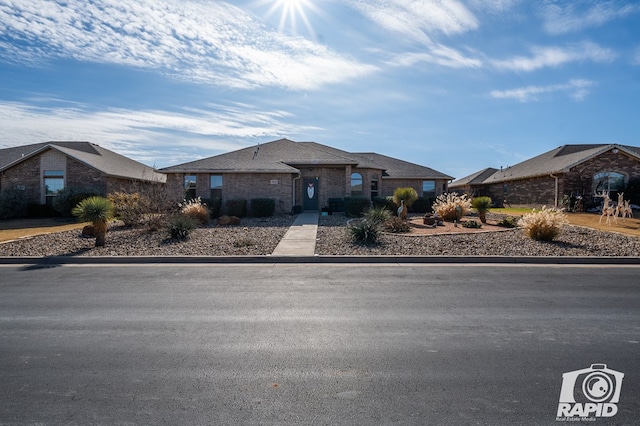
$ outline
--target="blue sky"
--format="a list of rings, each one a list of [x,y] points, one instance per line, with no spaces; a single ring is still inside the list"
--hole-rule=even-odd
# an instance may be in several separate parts
[[[486,167],[508,166],[567,143],[617,143],[639,146],[640,60],[640,3],[635,1],[419,0],[241,0],[227,2],[207,0],[96,0],[0,0],[0,148],[52,140],[88,140],[152,166],[164,167],[286,137],[298,141],[313,141],[353,152],[372,151],[428,166],[458,178]]]

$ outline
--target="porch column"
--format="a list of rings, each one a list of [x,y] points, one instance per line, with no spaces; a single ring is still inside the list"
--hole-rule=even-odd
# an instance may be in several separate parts
[[[352,170],[351,165],[347,165],[345,169],[345,196],[348,196],[347,197],[351,195],[351,178]]]

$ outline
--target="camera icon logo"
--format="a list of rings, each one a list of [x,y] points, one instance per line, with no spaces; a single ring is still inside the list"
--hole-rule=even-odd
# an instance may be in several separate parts
[[[607,368],[606,364],[593,364],[588,368],[564,373],[560,396],[557,416],[559,421],[574,417],[590,418],[597,417],[613,417],[617,412],[617,405],[619,401],[624,374]]]

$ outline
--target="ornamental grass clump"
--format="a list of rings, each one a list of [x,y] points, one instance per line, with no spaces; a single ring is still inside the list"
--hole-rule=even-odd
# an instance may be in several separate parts
[[[558,236],[561,231],[564,224],[568,223],[567,217],[562,210],[551,208],[545,206],[539,211],[534,211],[523,215],[518,224],[523,230],[525,235],[532,239],[540,241],[551,241]]]
[[[200,224],[208,224],[210,219],[210,214],[209,210],[206,205],[202,202],[200,197],[197,198],[186,200],[179,204],[180,210],[181,213],[186,216],[189,217],[195,221]]]
[[[460,219],[463,216],[471,209],[471,201],[466,194],[460,195],[456,193],[445,193],[438,196],[432,207],[433,211],[444,220],[448,221],[452,221]]]
[[[374,245],[378,243],[380,232],[380,224],[375,222],[364,219],[362,220],[356,220],[354,224],[349,224],[347,228],[353,242],[357,244],[368,245]]]

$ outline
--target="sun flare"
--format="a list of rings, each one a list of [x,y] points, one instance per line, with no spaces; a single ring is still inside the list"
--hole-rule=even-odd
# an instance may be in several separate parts
[[[320,12],[312,0],[263,0],[259,2],[263,4],[272,3],[265,17],[267,20],[274,14],[280,11],[280,17],[278,27],[278,32],[291,32],[297,35],[299,21],[301,21],[306,29],[312,35],[316,35],[306,12],[311,11],[315,13]]]

